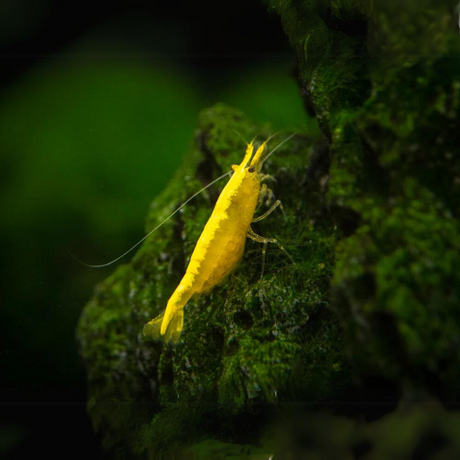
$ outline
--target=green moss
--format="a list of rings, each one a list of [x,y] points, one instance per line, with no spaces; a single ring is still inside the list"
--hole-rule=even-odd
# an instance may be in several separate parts
[[[261,280],[261,246],[249,241],[244,258],[233,274],[220,286],[188,303],[185,312],[185,327],[179,343],[174,348],[142,337],[143,324],[163,310],[169,297],[179,281],[224,181],[205,191],[147,240],[129,265],[121,267],[99,288],[83,314],[79,329],[82,353],[90,370],[90,394],[98,400],[110,397],[114,401],[144,401],[152,403],[136,417],[136,404],[132,403],[133,424],[144,427],[134,436],[120,437],[121,423],[114,410],[90,412],[96,425],[103,426],[108,448],[120,444],[139,452],[163,452],[213,433],[225,440],[253,442],[263,422],[251,415],[254,405],[302,398],[318,402],[336,397],[343,385],[347,367],[342,356],[336,319],[328,307],[328,287],[332,269],[336,236],[332,219],[321,210],[324,205],[324,188],[320,186],[324,163],[313,161],[307,171],[304,165],[319,155],[309,139],[299,135],[270,158],[265,169],[277,180],[273,187],[277,198],[282,199],[286,215],[276,214],[256,225],[259,233],[278,237],[297,261],[295,267],[276,246],[268,249],[264,276]],[[267,137],[268,131],[251,124],[242,113],[220,104],[201,113],[196,137],[197,147],[186,159],[183,166],[170,186],[152,205],[148,223],[149,229],[202,186],[229,169],[231,164],[240,162],[245,149],[244,139]],[[244,414],[254,419],[254,429],[246,430],[239,422]],[[303,206],[304,197],[311,199],[311,207]]]
[[[458,255],[458,223],[454,216],[458,214],[458,164],[453,157],[459,138],[455,120],[459,118],[457,89],[460,74],[456,65],[441,56],[434,56],[402,67],[389,67],[388,72],[376,74],[373,93],[354,118],[354,131],[360,147],[353,152],[338,139],[331,181],[330,198],[359,213],[360,226],[354,235],[340,244],[334,281],[336,299],[344,314],[343,318],[354,344],[360,351],[357,359],[367,372],[377,372],[400,383],[403,375],[416,386],[428,387],[443,397],[453,397],[458,376],[458,355],[455,346],[459,323],[455,305],[460,301],[457,274],[460,261]],[[344,164],[350,164],[349,174],[339,167]]]
[[[82,317],[79,332],[83,355],[89,367],[90,392],[96,402],[91,412],[94,423],[104,433],[108,450],[120,447],[152,458],[210,438],[222,443],[239,443],[239,448],[256,443],[272,406],[284,402],[320,403],[341,398],[371,399],[385,385],[385,397],[394,402],[402,394],[433,395],[450,400],[458,398],[460,359],[457,343],[460,331],[460,259],[459,216],[460,163],[454,158],[460,144],[458,125],[460,114],[460,66],[449,56],[459,56],[458,40],[454,40],[453,17],[443,3],[423,2],[422,8],[409,7],[400,17],[393,1],[384,4],[355,0],[273,0],[268,4],[278,12],[298,58],[300,83],[306,106],[315,114],[325,137],[312,139],[299,134],[268,160],[264,170],[277,180],[272,187],[286,210],[285,218],[276,214],[257,224],[257,233],[278,238],[297,261],[295,267],[277,247],[269,248],[264,276],[261,280],[261,247],[249,240],[242,263],[222,285],[188,303],[185,312],[185,329],[175,348],[145,339],[141,334],[144,323],[161,312],[181,277],[223,183],[210,187],[143,244],[130,265],[121,268],[99,288]],[[200,113],[195,149],[189,153],[171,185],[153,203],[146,223],[149,230],[200,188],[241,160],[246,139],[267,137],[271,127],[258,127],[247,120],[241,112],[219,104]],[[334,438],[344,455],[354,451],[357,440],[376,446],[376,459],[390,444],[410,453],[416,449],[416,436],[390,442],[384,420],[362,430],[353,428],[353,422],[325,416],[324,421],[338,428]],[[96,410],[100,400],[131,402],[123,408],[124,426],[113,409]],[[312,451],[328,449],[328,444],[310,435]],[[136,411],[134,401],[147,401],[143,411]],[[387,426],[399,426],[395,414]],[[326,429],[319,423],[319,434]]]
[[[364,380],[369,375],[428,389],[443,397],[457,397],[459,359],[456,345],[460,327],[456,306],[460,301],[458,267],[460,263],[458,231],[460,167],[455,154],[459,144],[459,108],[460,68],[458,64],[459,47],[451,5],[447,2],[407,2],[402,9],[399,1],[378,2],[338,1],[271,1],[280,14],[286,31],[298,55],[299,71],[307,105],[317,114],[322,130],[330,139],[331,165],[329,171],[329,192],[330,208],[345,237],[337,246],[333,284],[334,304],[341,317],[355,365],[355,374]]]
[[[456,345],[459,318],[456,307],[460,296],[458,273],[460,262],[458,249],[460,244],[458,223],[434,194],[418,184],[412,177],[402,182],[403,194],[392,201],[391,207],[383,208],[373,207],[371,212],[364,213],[366,225],[361,226],[353,236],[343,241],[338,248],[338,259],[334,280],[336,292],[343,296],[340,303],[348,305],[347,314],[354,314],[354,322],[346,321],[354,329],[352,336],[361,343],[359,359],[365,366],[378,367],[384,375],[399,380],[402,374],[409,373],[412,379],[419,383],[429,378],[432,383],[439,380],[447,393],[455,389],[459,357]],[[393,325],[390,329],[383,327],[383,321],[391,321]],[[446,368],[447,355],[451,364]],[[379,355],[379,361],[372,360]]]
[[[369,83],[366,77],[368,70],[368,63],[365,37],[366,33],[366,15],[372,11],[372,2],[364,0],[349,1],[315,0],[304,1],[298,0],[289,0],[279,1],[273,0],[268,3],[279,13],[285,30],[298,57],[299,75],[307,105],[315,113],[321,128],[329,138],[335,127],[340,126],[339,120],[344,110],[352,110],[366,99],[369,92]]]

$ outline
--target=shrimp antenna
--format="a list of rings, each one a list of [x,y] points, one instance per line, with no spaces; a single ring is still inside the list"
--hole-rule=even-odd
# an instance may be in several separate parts
[[[235,133],[236,134],[242,139],[245,144],[247,144],[247,142],[243,135],[234,128],[232,127],[230,127]]]
[[[288,141],[292,138],[298,134],[296,133],[294,133],[288,137],[279,144],[267,155],[263,161],[264,162],[279,148]],[[270,139],[276,135],[272,135],[269,139]]]
[[[179,211],[186,205],[194,198],[202,192],[210,187],[214,184],[222,179],[227,176],[231,174],[232,171],[228,171],[228,172],[222,175],[207,185],[197,192],[186,201],[179,207],[174,211],[165,219],[134,245],[129,249],[121,255],[115,259],[109,262],[104,264],[96,265],[88,264],[80,260],[70,252],[69,253],[76,261],[85,266],[92,268],[103,268],[111,265],[121,259],[138,246]]]
[[[233,127],[231,126],[229,126],[230,129],[242,139],[245,144],[247,144],[247,142],[243,135]],[[214,113],[214,116],[217,116],[222,121],[224,121],[224,117],[220,114],[218,113]]]
[[[277,132],[269,136],[265,142],[267,143],[272,139],[279,134],[281,133],[279,132]]]

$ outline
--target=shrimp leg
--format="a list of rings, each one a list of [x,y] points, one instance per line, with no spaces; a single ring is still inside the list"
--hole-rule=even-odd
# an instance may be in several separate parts
[[[278,245],[278,246],[292,262],[295,266],[295,262],[292,257],[280,243],[277,239],[264,237],[255,233],[250,226],[247,232],[247,237],[251,239],[256,242],[263,243],[262,258],[262,268],[261,279],[263,278],[265,262],[266,251],[268,243],[273,243]]]
[[[264,183],[261,187],[258,198],[258,202],[257,205],[258,207],[265,203],[266,206],[269,206],[272,201],[274,197],[274,194],[272,190]]]
[[[277,200],[265,213],[258,217],[252,220],[252,223],[258,222],[264,219],[269,215],[279,206],[280,206],[283,211],[283,209],[282,204],[280,200]]]

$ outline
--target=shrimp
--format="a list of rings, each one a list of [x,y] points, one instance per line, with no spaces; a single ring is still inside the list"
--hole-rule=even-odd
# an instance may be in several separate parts
[[[144,334],[156,338],[163,337],[166,342],[176,343],[183,329],[185,305],[194,294],[201,294],[218,284],[233,271],[243,255],[246,237],[263,244],[263,267],[267,243],[275,243],[295,263],[280,243],[275,238],[266,238],[255,233],[250,225],[265,218],[282,204],[278,199],[263,215],[254,219],[254,215],[257,205],[267,192],[267,185],[260,183],[266,176],[261,173],[262,165],[273,152],[296,134],[292,134],[267,155],[265,153],[268,140],[262,143],[255,153],[253,141],[249,143],[243,160],[240,165],[232,165],[233,174],[219,196],[211,216],[207,222],[193,252],[185,274],[169,300],[163,313],[146,324],[144,328]]]

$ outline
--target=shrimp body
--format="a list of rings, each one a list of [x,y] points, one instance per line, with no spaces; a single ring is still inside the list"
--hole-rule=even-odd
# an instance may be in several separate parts
[[[263,162],[262,155],[265,149],[266,141],[261,145],[255,154],[252,141],[248,146],[245,156],[241,164],[232,166],[234,173],[222,191],[211,215],[194,249],[188,267],[184,276],[169,300],[164,313],[146,324],[144,333],[156,337],[163,336],[166,341],[177,341],[183,328],[184,314],[184,308],[189,299],[195,294],[203,293],[222,281],[236,266],[243,255],[247,234],[254,215],[258,200],[261,186],[261,176],[260,171]]]

